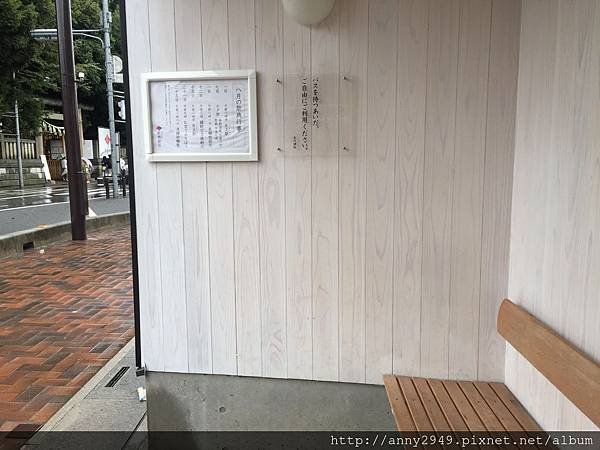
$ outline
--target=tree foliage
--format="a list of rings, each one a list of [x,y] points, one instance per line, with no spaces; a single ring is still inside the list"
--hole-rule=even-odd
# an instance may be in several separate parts
[[[38,97],[43,89],[45,63],[36,44],[30,37],[29,32],[37,25],[39,14],[34,4],[25,4],[20,0],[0,0],[0,114],[13,111],[15,99],[19,101],[22,111],[21,115],[24,129],[35,127],[36,122],[42,111],[41,103]]]
[[[34,134],[43,115],[43,108],[41,97],[60,97],[60,79],[58,55],[58,46],[56,41],[35,41],[30,35],[31,30],[38,28],[56,28],[56,12],[54,0],[0,0],[0,114],[13,110],[15,100],[19,101],[22,126],[24,133]],[[79,101],[94,107],[94,112],[88,116],[84,124],[88,135],[98,125],[106,126],[107,122],[106,90],[103,49],[99,41],[74,37],[76,72],[84,72],[85,79],[77,84]],[[101,0],[72,0],[72,11],[73,29],[100,29]],[[110,0],[109,7],[113,14],[113,21],[111,39],[113,54],[120,54],[120,40],[118,0]]]

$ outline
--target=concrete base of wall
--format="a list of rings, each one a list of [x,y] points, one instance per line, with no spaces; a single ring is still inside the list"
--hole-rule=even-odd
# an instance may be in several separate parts
[[[214,375],[180,374],[151,372],[146,374],[148,431],[332,431],[347,431],[396,430],[385,391],[383,386],[343,383]]]

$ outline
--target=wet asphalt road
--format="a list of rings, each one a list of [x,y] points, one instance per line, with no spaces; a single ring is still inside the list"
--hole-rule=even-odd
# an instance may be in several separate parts
[[[68,202],[68,187],[66,183],[55,184],[44,187],[33,187],[22,189],[4,189],[0,190],[0,210],[11,209],[22,207],[49,204]],[[103,187],[97,187],[95,183],[88,184],[88,195],[90,199],[105,197],[105,191]]]
[[[0,236],[11,233],[59,223],[70,220],[68,187],[65,182],[45,187],[29,187],[22,190],[14,189],[0,189]],[[94,182],[88,185],[89,206],[95,215],[103,215],[121,212],[129,211],[129,198],[106,199],[104,187],[98,186]]]

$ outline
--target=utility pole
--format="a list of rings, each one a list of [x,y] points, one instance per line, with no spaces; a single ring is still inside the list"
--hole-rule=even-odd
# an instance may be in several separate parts
[[[18,166],[18,178],[19,188],[22,189],[24,188],[23,172],[22,162],[21,139],[20,132],[19,111],[18,102],[15,98],[15,118],[16,140],[17,166]],[[15,72],[13,72],[13,81],[16,77]]]
[[[118,198],[118,175],[120,168],[120,155],[117,154],[115,125],[113,91],[113,82],[114,76],[113,61],[111,53],[111,48],[110,29],[112,20],[108,5],[108,0],[102,0],[102,22],[101,24],[104,35],[103,44],[104,42],[106,79],[107,89],[110,138],[113,191],[113,198]]]
[[[56,0],[57,28],[61,74],[61,87],[65,133],[65,143],[67,158],[68,179],[72,240],[86,240],[87,186],[81,164],[81,144],[78,129],[78,104],[75,80],[75,69],[73,43],[71,9],[71,0]]]

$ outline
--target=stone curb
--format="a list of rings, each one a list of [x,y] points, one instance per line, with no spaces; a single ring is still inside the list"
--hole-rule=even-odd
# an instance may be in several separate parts
[[[135,347],[135,338],[132,338],[129,342],[116,353],[87,383],[64,404],[44,425],[39,431],[41,432],[52,431],[60,431],[60,424],[61,420],[95,388],[127,355]]]
[[[29,245],[29,248],[39,248],[58,241],[71,239],[71,226],[70,221],[66,221],[43,228],[21,231],[13,233],[0,237],[0,259],[18,255],[23,253],[24,246]],[[101,228],[124,225],[129,225],[130,221],[130,212],[118,213],[87,218],[86,225],[88,231],[93,231]]]

